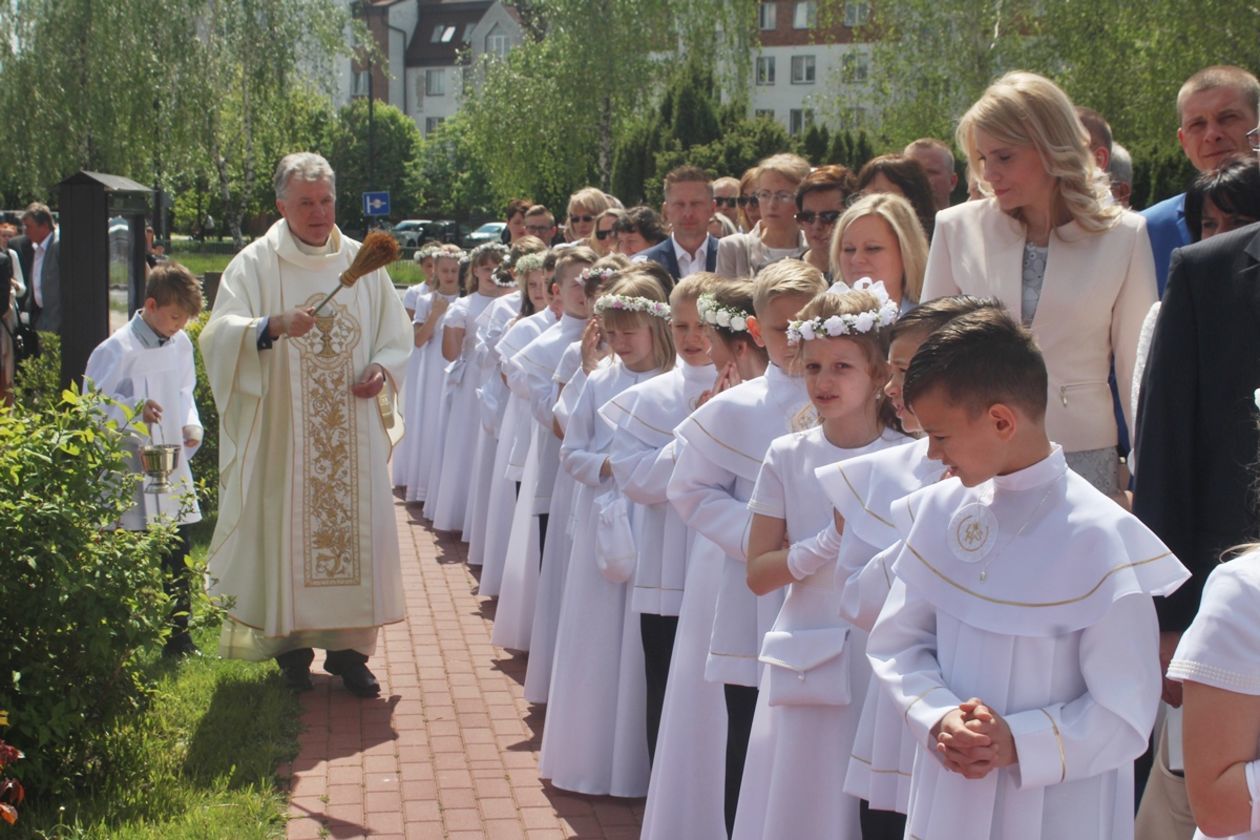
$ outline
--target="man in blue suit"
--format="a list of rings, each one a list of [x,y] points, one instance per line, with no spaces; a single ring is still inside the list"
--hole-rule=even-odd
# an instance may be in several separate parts
[[[664,266],[675,281],[701,271],[713,272],[716,266],[718,239],[708,233],[708,225],[717,208],[708,174],[695,166],[681,166],[669,172],[664,179],[664,214],[672,229],[671,237],[635,255],[634,261],[652,260]]]
[[[1177,136],[1186,156],[1199,172],[1210,172],[1235,156],[1251,153],[1245,134],[1257,124],[1257,115],[1260,110],[1260,82],[1251,72],[1235,66],[1214,66],[1200,70],[1183,84],[1177,98],[1179,125]],[[1167,279],[1172,250],[1190,243],[1191,236],[1185,220],[1185,192],[1155,204],[1143,211],[1154,253],[1157,280],[1162,298]]]

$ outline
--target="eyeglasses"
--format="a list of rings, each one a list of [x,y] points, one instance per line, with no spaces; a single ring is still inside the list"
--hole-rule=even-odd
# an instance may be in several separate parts
[[[794,217],[797,222],[801,224],[808,225],[814,224],[815,220],[819,221],[826,225],[834,225],[840,216],[842,215],[842,211],[837,210],[819,211],[801,211],[796,213]]]
[[[736,199],[737,203],[740,207],[745,207],[757,201],[756,195],[741,195]]]
[[[1246,137],[1249,143],[1251,150],[1256,152],[1260,152],[1260,126],[1247,132]]]
[[[571,215],[569,218],[569,224],[590,223],[594,221],[595,217],[590,215]]]
[[[736,207],[740,200],[735,197],[715,197],[715,202],[719,207],[724,206],[732,209]]]
[[[607,229],[605,230],[596,230],[595,235],[598,240],[602,241],[616,234],[612,229]]]
[[[525,230],[530,234],[541,237],[548,235],[554,227],[550,225],[526,225]]]
[[[783,204],[795,201],[795,194],[783,191],[773,193],[767,190],[763,190],[755,193],[757,200],[762,203],[776,203]]]

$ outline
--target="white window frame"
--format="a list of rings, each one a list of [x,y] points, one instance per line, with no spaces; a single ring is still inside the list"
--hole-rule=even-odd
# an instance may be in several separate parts
[[[425,77],[425,95],[428,97],[436,97],[445,96],[445,77],[446,73],[444,68],[429,68],[424,71]]]
[[[816,60],[814,55],[799,55],[791,57],[791,83],[795,85],[814,84],[816,76]]]
[[[445,117],[439,116],[435,117],[427,117],[425,121],[425,134],[428,135],[437,129],[445,121]]]
[[[776,113],[774,109],[755,109],[754,114],[754,118],[766,118],[771,120],[775,120]]]
[[[797,0],[794,4],[793,17],[793,28],[799,30],[811,29],[815,26],[817,14],[817,5],[816,0]]]
[[[442,35],[445,29],[445,24],[437,24],[435,27],[431,36],[431,43],[441,43]]]
[[[796,136],[805,133],[814,124],[814,114],[813,109],[809,108],[789,109],[789,135]]]
[[[497,29],[486,36],[485,43],[485,50],[487,54],[500,58],[505,58],[511,47],[511,41],[509,36],[506,32],[498,31]]]
[[[844,25],[849,28],[854,28],[866,25],[869,19],[870,13],[870,5],[869,0],[846,0],[844,12]]]
[[[352,97],[365,97],[369,95],[370,85],[370,71],[365,69],[354,72],[352,82]]]
[[[842,75],[845,82],[852,84],[860,84],[868,81],[870,73],[870,57],[865,51],[855,50],[844,53],[842,59]]]
[[[777,27],[777,4],[771,0],[764,0],[759,4],[758,22],[760,31],[774,31]]]
[[[755,64],[755,83],[759,86],[773,86],[775,83],[775,56],[757,56]]]

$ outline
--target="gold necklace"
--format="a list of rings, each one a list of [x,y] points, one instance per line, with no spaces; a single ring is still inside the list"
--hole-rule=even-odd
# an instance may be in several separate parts
[[[1003,549],[1009,548],[1012,543],[1023,534],[1032,523],[1060,480],[1056,478],[1048,484],[1046,491],[1016,533],[1007,539],[1001,547]],[[979,579],[982,583],[986,581],[989,567],[1001,555],[1001,551],[996,548],[989,554],[989,558],[982,565],[979,575]]]

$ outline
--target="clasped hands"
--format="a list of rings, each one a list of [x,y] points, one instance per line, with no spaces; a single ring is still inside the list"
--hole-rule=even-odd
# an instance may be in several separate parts
[[[947,769],[960,774],[969,779],[982,779],[995,769],[1016,763],[1017,757],[1014,738],[1005,720],[977,698],[971,698],[946,714],[933,728],[931,733],[935,740],[935,750]]]

